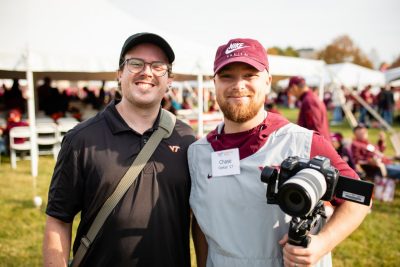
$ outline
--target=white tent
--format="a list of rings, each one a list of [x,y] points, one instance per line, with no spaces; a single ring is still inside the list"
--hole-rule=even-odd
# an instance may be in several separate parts
[[[327,74],[326,68],[326,64],[324,61],[292,57],[276,56],[269,56],[270,66],[270,71],[272,75],[287,76],[301,76],[305,78],[308,85],[319,87],[319,94],[322,99],[323,93],[323,86],[329,78]],[[290,79],[284,79],[277,82],[278,86],[282,88],[287,88]]]
[[[0,45],[0,74],[5,71],[15,71],[24,72],[28,82],[28,102],[29,118],[31,122],[35,121],[34,80],[38,78],[42,72],[53,72],[52,78],[61,77],[65,79],[78,79],[75,77],[93,77],[93,73],[108,73],[109,77],[114,77],[112,73],[117,69],[119,53],[124,40],[133,33],[145,31],[154,32],[166,38],[174,49],[176,58],[173,68],[174,73],[198,75],[199,87],[202,88],[202,75],[212,75],[213,60],[216,48],[210,48],[186,39],[182,36],[174,36],[136,19],[123,11],[108,0],[71,0],[67,1],[57,0],[2,0],[0,4],[0,34],[2,38]],[[270,69],[272,75],[303,75],[307,74],[320,75],[323,62],[300,59],[270,56]],[[31,123],[33,134],[35,125]],[[32,166],[36,164],[32,159]],[[32,144],[36,143],[33,137]]]
[[[297,76],[318,77],[323,77],[325,68],[325,62],[321,60],[316,60],[300,58],[270,55],[269,57],[270,71],[271,75],[288,76]]]
[[[71,0],[67,1],[53,0],[5,0],[0,3],[0,31],[2,38],[0,45],[0,70],[26,71],[26,60],[29,52],[30,69],[35,72],[49,71],[66,72],[111,72],[117,69],[119,53],[124,40],[133,33],[145,31],[155,32],[166,38],[176,52],[176,61],[174,65],[174,72],[185,74],[193,74],[199,71],[199,64],[203,63],[205,57],[213,56],[206,52],[211,50],[201,45],[176,36],[172,36],[126,14],[107,0]]]
[[[358,65],[350,63],[340,63],[338,64],[333,64],[327,65],[328,72],[333,82],[339,84],[344,85],[347,87],[359,87],[357,88],[363,87],[367,85],[378,86],[385,86],[385,78],[383,73],[379,71],[372,70]]]
[[[93,77],[92,73],[100,73],[99,77],[105,73],[113,73],[118,67],[119,52],[125,39],[134,33],[147,31],[157,33],[166,38],[174,49],[176,56],[173,68],[174,72],[182,74],[197,74],[203,72],[204,58],[212,56],[211,50],[197,43],[191,42],[183,38],[169,35],[126,14],[106,0],[71,0],[67,1],[55,0],[5,0],[0,3],[0,34],[3,38],[0,44],[0,71],[13,71],[10,78],[14,77],[15,71],[24,72],[28,82],[28,112],[33,134],[35,130],[34,81],[35,73],[44,72],[58,72],[65,79],[76,79],[78,72],[78,77]],[[35,177],[37,173],[37,160],[35,148],[35,135],[32,134],[32,173]]]
[[[390,69],[385,72],[385,78],[387,83],[392,83],[390,82],[396,81],[397,84],[397,81],[395,80],[400,80],[400,67],[395,68],[391,69]]]
[[[134,33],[144,31],[155,32],[166,38],[173,48],[176,54],[176,59],[173,69],[175,73],[196,75],[200,73],[206,75],[213,75],[213,61],[216,49],[188,40],[182,36],[174,36],[136,19],[131,15],[123,11],[110,0],[71,0],[67,1],[57,0],[3,0],[0,4],[0,33],[3,38],[0,44],[0,70],[17,71],[26,71],[27,67],[26,63],[29,55],[30,70],[34,72],[82,72],[86,73],[101,72],[114,72],[117,68],[118,56],[123,42],[128,36]],[[269,56],[271,75],[291,76],[296,75],[307,75],[320,76],[324,63],[320,61],[278,56]]]

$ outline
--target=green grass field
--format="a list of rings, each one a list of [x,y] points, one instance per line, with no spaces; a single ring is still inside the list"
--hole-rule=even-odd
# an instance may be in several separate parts
[[[41,251],[43,232],[45,220],[44,208],[47,200],[47,192],[55,162],[51,157],[40,157],[39,164],[39,174],[37,178],[36,192],[45,201],[40,209],[34,207],[32,199],[35,194],[33,190],[33,180],[30,174],[30,161],[19,161],[17,170],[12,170],[8,158],[3,156],[0,166],[0,267],[23,266],[42,266],[42,255]],[[395,201],[391,203],[374,202],[372,211],[360,227],[347,239],[333,251],[334,266],[398,266],[400,261],[400,189],[397,185]],[[351,138],[351,129],[345,125],[340,127],[332,127],[331,131],[341,131],[346,137]],[[295,120],[298,111],[292,110],[284,110],[284,114],[291,120]],[[375,140],[378,130],[372,129],[370,135],[371,140]],[[192,266],[195,266],[195,257],[192,248]],[[388,152],[393,154],[393,149],[389,146]],[[400,127],[396,127],[399,131]]]

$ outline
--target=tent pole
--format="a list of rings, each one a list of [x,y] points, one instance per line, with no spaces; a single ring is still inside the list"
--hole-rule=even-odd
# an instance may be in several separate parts
[[[319,92],[319,97],[322,102],[323,102],[324,98],[324,85],[325,83],[324,78],[324,74],[322,70],[320,76]]]
[[[28,85],[28,115],[31,134],[30,140],[31,144],[31,173],[34,178],[33,184],[36,185],[36,181],[35,181],[38,174],[38,152],[37,143],[36,128],[35,109],[34,94],[33,73],[28,66],[26,74]]]
[[[204,132],[203,123],[203,114],[204,108],[203,89],[203,76],[202,74],[198,74],[197,76],[198,90],[198,122],[197,127],[198,125],[197,133],[198,131],[198,137],[202,137]]]

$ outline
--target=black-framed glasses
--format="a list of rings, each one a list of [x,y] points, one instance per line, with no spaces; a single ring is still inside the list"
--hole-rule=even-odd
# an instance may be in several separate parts
[[[158,61],[150,62],[145,62],[144,60],[137,58],[128,58],[120,65],[122,66],[125,64],[129,72],[136,74],[142,72],[146,65],[150,65],[151,70],[154,75],[159,77],[163,76],[169,71],[171,67],[169,64],[162,62]]]

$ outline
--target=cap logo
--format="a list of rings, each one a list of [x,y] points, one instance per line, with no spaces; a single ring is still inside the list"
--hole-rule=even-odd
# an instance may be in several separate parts
[[[244,43],[231,43],[229,47],[226,49],[225,54],[229,54],[235,51],[243,48],[248,47],[249,46],[244,46]]]

